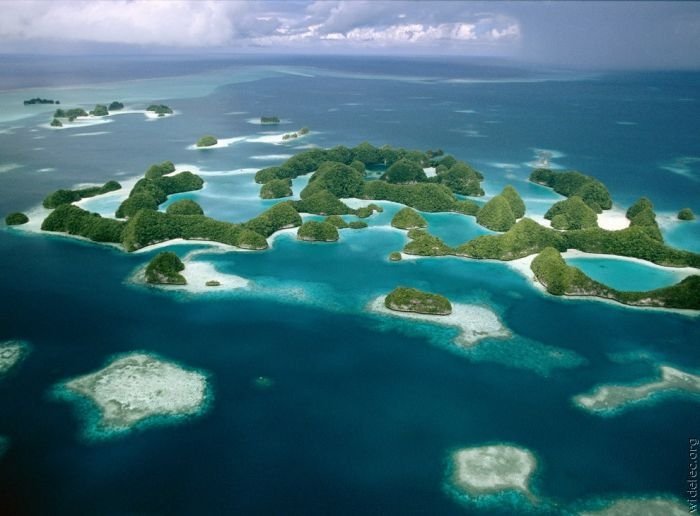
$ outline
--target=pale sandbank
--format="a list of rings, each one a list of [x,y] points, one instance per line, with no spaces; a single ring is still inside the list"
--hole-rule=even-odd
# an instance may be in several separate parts
[[[153,423],[164,423],[163,417],[169,419],[198,415],[206,408],[209,388],[207,375],[199,371],[189,370],[145,352],[134,352],[116,358],[103,368],[95,372],[68,380],[57,385],[55,392],[58,397],[72,400],[76,397],[86,398],[93,403],[99,414],[95,421],[87,422],[86,435],[94,437],[105,437],[124,432],[145,421],[154,418]]]
[[[537,461],[535,457],[529,450],[503,444],[461,449],[452,453],[451,474],[452,485],[462,493],[474,497],[499,493],[505,491],[518,491],[532,501],[537,500],[530,488],[531,478],[537,467]]]
[[[10,341],[0,342],[0,376],[8,372],[15,367],[25,358],[29,351],[29,345],[23,341],[11,340]]]
[[[652,498],[621,498],[600,509],[594,510],[587,510],[577,513],[581,516],[687,516],[689,512],[689,507],[680,503],[674,499],[659,497]]]
[[[634,385],[615,384],[598,386],[591,393],[578,395],[573,397],[574,404],[580,408],[596,414],[613,414],[637,403],[653,401],[658,394],[688,394],[696,396],[700,394],[700,376],[665,365],[659,367],[661,375],[660,379]]]
[[[511,336],[510,332],[501,322],[496,314],[483,306],[452,303],[452,313],[448,315],[435,315],[407,312],[399,312],[386,308],[384,303],[386,296],[380,296],[368,304],[367,309],[371,312],[401,318],[410,319],[457,328],[459,332],[455,342],[461,346],[470,347],[482,339],[491,338],[507,338]]]

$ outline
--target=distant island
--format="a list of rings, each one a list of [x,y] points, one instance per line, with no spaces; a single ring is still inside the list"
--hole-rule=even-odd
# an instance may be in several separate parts
[[[201,148],[210,147],[215,145],[218,143],[218,139],[214,136],[210,135],[206,135],[201,137],[200,137],[196,143],[196,147]]]
[[[30,221],[27,215],[21,212],[14,212],[9,214],[5,217],[5,221],[6,225],[10,226],[17,225],[21,225]]]
[[[37,97],[32,99],[24,100],[23,103],[25,105],[47,104],[60,104],[60,101],[57,100],[47,99]]]
[[[280,123],[280,119],[276,116],[261,116],[260,119],[260,123],[264,125],[271,125],[278,124]]]
[[[398,287],[385,297],[385,306],[391,310],[436,315],[450,315],[452,312],[452,306],[450,302],[446,297],[436,294],[425,292],[417,289],[405,287]]]
[[[166,115],[173,114],[173,110],[169,106],[161,104],[152,104],[147,107],[146,111],[156,113],[160,118]]]

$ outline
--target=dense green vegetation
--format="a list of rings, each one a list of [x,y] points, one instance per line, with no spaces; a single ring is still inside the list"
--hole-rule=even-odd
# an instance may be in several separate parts
[[[260,123],[263,124],[278,124],[280,123],[280,119],[276,116],[261,116],[260,119]]]
[[[608,231],[598,228],[593,228],[571,231],[562,234],[565,240],[567,248],[574,248],[585,252],[607,254],[639,258],[648,261],[662,265],[680,267],[685,266],[700,267],[700,255],[687,251],[672,248],[650,235],[648,229],[642,226],[633,226],[619,231]]]
[[[539,252],[543,249],[550,246],[560,250],[566,250],[566,242],[562,234],[552,229],[543,227],[529,218],[523,218],[504,234],[498,235],[483,235],[457,247],[455,251],[457,255],[481,259],[493,259],[507,261],[531,255]]]
[[[663,243],[663,237],[657,222],[655,213],[653,210],[653,205],[649,199],[645,197],[642,197],[635,202],[626,212],[626,216],[630,221],[630,226],[636,226],[644,228],[649,236]]]
[[[561,230],[581,229],[597,227],[597,215],[579,196],[572,196],[565,200],[555,203],[544,215],[545,219],[551,220],[553,228]]]
[[[328,242],[337,241],[339,238],[338,229],[332,224],[327,222],[315,221],[307,221],[300,226],[297,235],[298,239],[306,241],[315,241]]]
[[[200,148],[205,147],[209,147],[217,144],[218,140],[215,136],[211,135],[205,135],[201,137],[200,137],[196,143],[196,147]]]
[[[450,159],[444,158],[436,168],[437,176],[430,179],[435,179],[441,184],[445,185],[453,192],[457,194],[472,196],[483,196],[484,192],[480,184],[483,177],[480,173],[467,164],[462,162],[458,162],[449,156]],[[448,168],[445,163],[446,159],[451,166]]]
[[[155,113],[160,117],[164,116],[168,114],[173,114],[173,110],[169,106],[161,104],[152,104],[147,107],[146,111],[149,111]]]
[[[186,284],[186,279],[179,273],[185,269],[184,265],[177,255],[171,252],[161,252],[151,260],[146,269],[146,282],[153,284],[170,284],[181,285]]]
[[[391,224],[394,227],[401,229],[423,228],[427,227],[427,222],[418,212],[409,207],[405,207],[398,211],[392,219]]]
[[[326,216],[325,222],[329,223],[336,227],[336,228],[341,229],[349,227],[348,224],[341,216],[337,215],[332,215],[327,217]]]
[[[307,213],[322,215],[338,215],[353,214],[354,210],[350,208],[341,201],[330,192],[326,190],[321,190],[299,201],[294,201],[294,205],[297,211]]]
[[[25,213],[19,212],[15,212],[8,214],[5,218],[5,222],[7,226],[16,225],[21,225],[26,223],[30,220]]]
[[[645,197],[640,197],[634,204],[630,206],[626,212],[626,218],[632,220],[636,216],[643,211],[648,210],[653,211],[653,204],[649,199]]]
[[[604,184],[595,178],[576,171],[570,171],[558,172],[547,169],[535,169],[530,176],[530,181],[546,186],[550,187],[556,192],[566,197],[578,196],[590,207],[598,214],[604,209],[610,209],[612,206],[612,200],[608,191]]]
[[[363,229],[368,227],[368,225],[366,222],[359,220],[355,220],[357,221],[352,221],[348,223],[348,227],[351,229]]]
[[[402,260],[402,256],[400,252],[395,251],[395,252],[390,253],[389,258],[389,260],[393,262],[400,261]]]
[[[50,124],[51,127],[63,127],[63,125],[61,121],[56,118],[54,118]]]
[[[197,190],[203,187],[204,181],[198,176],[188,171],[184,171],[175,175],[159,176],[160,172],[150,173],[152,179],[145,177],[139,180],[132,189],[128,198],[118,207],[116,214],[117,218],[129,217],[144,209],[154,210],[167,199],[167,195]],[[159,170],[169,169],[168,162],[164,162]],[[153,170],[152,166],[147,173]]]
[[[107,116],[109,113],[106,105],[101,104],[97,104],[94,108],[89,114],[93,116],[99,116],[97,117]]]
[[[477,223],[485,227],[494,231],[507,231],[515,224],[516,218],[506,197],[500,194],[495,196],[490,200],[477,212],[476,217]]]
[[[645,292],[618,291],[591,279],[579,269],[568,265],[555,248],[547,247],[532,261],[531,268],[536,277],[545,287],[550,294],[559,295],[595,296],[614,300],[626,304],[638,306],[648,306],[689,309],[700,309],[700,276],[691,276],[672,286]]]
[[[124,104],[118,101],[114,101],[109,104],[108,109],[110,111],[116,111],[120,110],[124,108]]]
[[[397,311],[412,312],[434,315],[448,315],[452,313],[452,306],[449,300],[445,297],[441,295],[422,291],[417,289],[405,287],[398,287],[385,297],[385,304],[386,308]]]
[[[426,231],[421,229],[413,229],[408,232],[410,240],[404,247],[403,252],[410,255],[427,256],[443,256],[453,254],[453,250],[438,237],[430,234]]]
[[[84,109],[80,108],[74,108],[66,110],[58,108],[54,114],[54,118],[67,118],[70,122],[74,121],[78,117],[84,117],[89,115]]]
[[[427,181],[427,177],[422,167],[417,163],[404,158],[397,161],[388,168],[386,172],[382,175],[381,179],[394,184],[409,184],[419,182]]]
[[[682,208],[678,213],[677,217],[679,220],[688,221],[693,220],[696,218],[694,213],[693,212],[690,208]]]
[[[204,214],[203,210],[200,205],[196,202],[192,200],[188,199],[183,199],[175,202],[169,205],[166,210],[166,213],[170,215],[202,215]]]
[[[412,207],[420,211],[429,212],[453,211],[456,205],[455,199],[451,191],[446,186],[433,183],[423,183],[400,185],[391,184],[383,181],[370,181],[365,184],[363,198],[367,199],[392,201]]]
[[[265,237],[268,237],[277,231],[283,229],[301,226],[302,220],[291,201],[287,201],[276,204],[260,215],[243,224],[245,228],[253,231]]]
[[[62,189],[56,191],[46,197],[42,203],[45,208],[52,209],[60,205],[75,202],[85,198],[91,197],[107,193],[121,189],[121,185],[115,181],[109,181],[100,187],[88,187],[74,190]]]
[[[526,209],[525,204],[521,197],[515,188],[510,185],[506,185],[502,191],[500,195],[504,197],[508,202],[510,206],[512,212],[516,219],[522,218],[525,214]]]
[[[98,214],[88,212],[72,204],[62,204],[49,214],[42,224],[41,229],[47,231],[61,232],[84,237],[97,242],[121,243],[125,222],[102,217]]]
[[[358,208],[355,213],[357,217],[362,218],[366,218],[370,216],[375,212],[380,213],[384,211],[382,207],[374,203],[370,203],[369,205]]]
[[[274,199],[286,197],[293,195],[291,179],[275,179],[263,184],[260,190],[260,197],[264,199]]]
[[[338,198],[360,197],[363,193],[364,179],[363,174],[354,168],[342,163],[326,161],[321,163],[317,170],[311,176],[307,185],[300,194],[300,198],[304,199],[320,191],[325,190],[331,193]]]
[[[165,161],[159,164],[154,164],[149,167],[145,173],[145,178],[153,180],[153,179],[157,179],[163,176],[171,173],[175,171],[176,169],[174,165],[171,161]]]
[[[37,97],[28,100],[24,100],[23,103],[25,105],[46,104],[60,104],[60,101],[50,99],[46,99]]]

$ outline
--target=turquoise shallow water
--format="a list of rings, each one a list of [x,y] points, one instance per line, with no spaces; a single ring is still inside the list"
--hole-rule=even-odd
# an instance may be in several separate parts
[[[558,514],[594,498],[657,493],[682,498],[688,439],[700,426],[696,401],[673,397],[650,407],[633,408],[620,417],[600,418],[574,408],[570,398],[603,383],[628,383],[653,376],[658,362],[698,369],[700,332],[696,318],[655,311],[648,312],[590,300],[557,299],[538,292],[524,276],[499,263],[443,258],[389,262],[387,257],[406,243],[405,233],[389,227],[398,205],[383,202],[384,212],[368,218],[369,230],[342,230],[338,244],[309,244],[281,235],[269,251],[217,253],[203,245],[170,246],[182,258],[198,249],[193,259],[252,281],[251,290],[197,295],[132,285],[128,279],[155,255],[155,251],[131,254],[67,238],[0,230],[0,338],[29,340],[33,352],[15,373],[0,380],[0,434],[10,440],[0,464],[0,502],[7,514],[513,514],[527,511],[493,503],[460,505],[445,490],[447,457],[454,448],[504,441],[531,449],[542,465],[534,489],[557,504],[544,511]],[[700,184],[692,166],[682,174],[662,167],[698,153],[698,103],[678,100],[695,97],[700,84],[699,74],[611,74],[597,77],[560,74],[556,81],[526,82],[542,72],[425,61],[419,81],[413,63],[401,60],[221,62],[193,71],[188,63],[168,62],[173,75],[189,75],[185,81],[161,77],[123,84],[108,70],[90,65],[106,84],[87,88],[91,75],[77,68],[72,82],[40,62],[26,72],[25,87],[49,76],[61,90],[26,89],[0,95],[0,106],[14,113],[17,99],[56,92],[68,103],[125,99],[138,108],[156,99],[176,108],[177,116],[149,122],[139,114],[118,116],[110,124],[62,131],[45,130],[46,112],[0,124],[0,209],[2,213],[35,207],[49,191],[79,183],[129,179],[163,159],[199,167],[207,184],[203,190],[170,198],[193,198],[213,217],[236,222],[250,219],[275,201],[261,201],[252,174],[239,171],[274,165],[306,146],[353,145],[365,140],[413,148],[443,148],[484,171],[487,198],[511,183],[521,192],[530,214],[543,214],[558,196],[525,180],[540,149],[550,149],[555,166],[577,168],[603,179],[623,209],[641,195],[650,196],[660,213],[670,214],[687,205],[699,213]],[[81,437],[84,413],[49,396],[55,383],[100,368],[111,356],[138,348],[211,373],[214,402],[202,417],[171,426],[151,428],[112,440],[88,444]],[[495,312],[513,337],[487,340],[465,351],[454,346],[455,329],[367,314],[366,303],[400,284],[442,293],[457,302],[478,304]],[[253,140],[270,130],[247,122],[262,111],[278,113],[289,122],[281,130],[309,125],[313,133],[303,140],[279,145],[250,140],[202,153],[186,149],[204,132]],[[574,263],[619,289],[666,286],[673,273],[616,260],[579,260]],[[454,214],[424,214],[431,231],[455,245],[486,232],[470,218]],[[673,245],[698,250],[697,222],[680,224],[669,217],[661,226]],[[144,78],[144,63],[120,64],[120,78]],[[107,216],[119,200],[96,198],[88,205]],[[261,391],[254,382],[261,375],[273,379],[274,387]],[[497,81],[471,84],[448,82],[465,76]],[[297,178],[293,190],[297,196],[308,178]]]
[[[648,264],[623,259],[590,257],[567,258],[567,263],[578,268],[595,280],[618,290],[637,291],[647,291],[669,286],[681,280],[679,274],[671,268],[661,268]]]

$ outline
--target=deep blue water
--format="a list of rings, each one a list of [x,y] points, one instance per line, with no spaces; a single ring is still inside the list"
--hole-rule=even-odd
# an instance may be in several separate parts
[[[697,437],[700,424],[696,401],[678,398],[632,409],[608,419],[576,409],[569,399],[602,383],[633,382],[653,376],[658,362],[699,370],[697,319],[677,314],[629,309],[601,302],[553,299],[536,291],[526,279],[502,264],[443,258],[391,263],[385,257],[403,246],[406,236],[387,227],[397,207],[386,202],[384,213],[368,218],[369,230],[343,230],[338,244],[307,244],[284,235],[263,253],[202,253],[195,258],[251,280],[256,287],[249,292],[200,295],[160,291],[130,284],[127,279],[156,252],[132,254],[60,237],[0,230],[0,338],[30,341],[33,351],[17,371],[0,381],[0,434],[10,438],[10,448],[0,460],[0,505],[2,514],[506,514],[512,509],[463,505],[445,492],[446,466],[451,450],[502,441],[533,450],[541,464],[533,489],[565,510],[591,499],[654,494],[684,498],[688,437]],[[138,108],[156,100],[173,106],[179,115],[149,122],[139,114],[117,116],[108,124],[54,131],[43,128],[53,109],[0,123],[0,165],[16,164],[0,173],[0,213],[33,208],[49,191],[79,183],[131,178],[162,159],[200,167],[208,186],[192,195],[211,216],[233,221],[247,220],[272,204],[258,199],[252,174],[239,171],[277,164],[304,145],[353,145],[363,141],[420,149],[441,148],[483,170],[487,196],[511,182],[522,194],[531,213],[542,214],[558,196],[526,182],[537,149],[552,149],[554,165],[594,174],[607,184],[622,210],[642,194],[653,199],[665,236],[675,245],[698,251],[699,223],[677,223],[672,216],[683,206],[700,213],[700,162],[685,158],[700,157],[700,73],[573,75],[470,62],[386,60],[285,60],[192,62],[92,61],[68,68],[41,60],[7,64],[14,77],[0,82],[4,88],[34,88],[0,94],[2,108],[26,96],[84,98],[85,105],[121,99]],[[87,443],[82,437],[82,418],[69,403],[53,401],[49,390],[59,381],[98,369],[114,354],[142,349],[211,373],[214,398],[209,412],[183,424],[145,429],[114,440]],[[365,304],[399,284],[440,292],[458,302],[483,304],[494,310],[515,336],[507,341],[486,341],[465,353],[454,348],[454,330],[367,315]],[[186,148],[205,132],[224,138],[261,135],[273,129],[247,123],[247,119],[273,112],[290,121],[279,132],[309,126],[313,134],[285,145],[240,142],[223,149],[197,151]],[[470,217],[426,215],[431,230],[453,245],[485,233]],[[253,383],[258,376],[271,377],[274,387],[263,391]],[[173,246],[182,257],[196,247]],[[93,210],[110,206],[96,199]],[[114,81],[156,78],[128,84]],[[660,281],[653,275],[636,283]],[[92,82],[100,87],[73,87]]]

